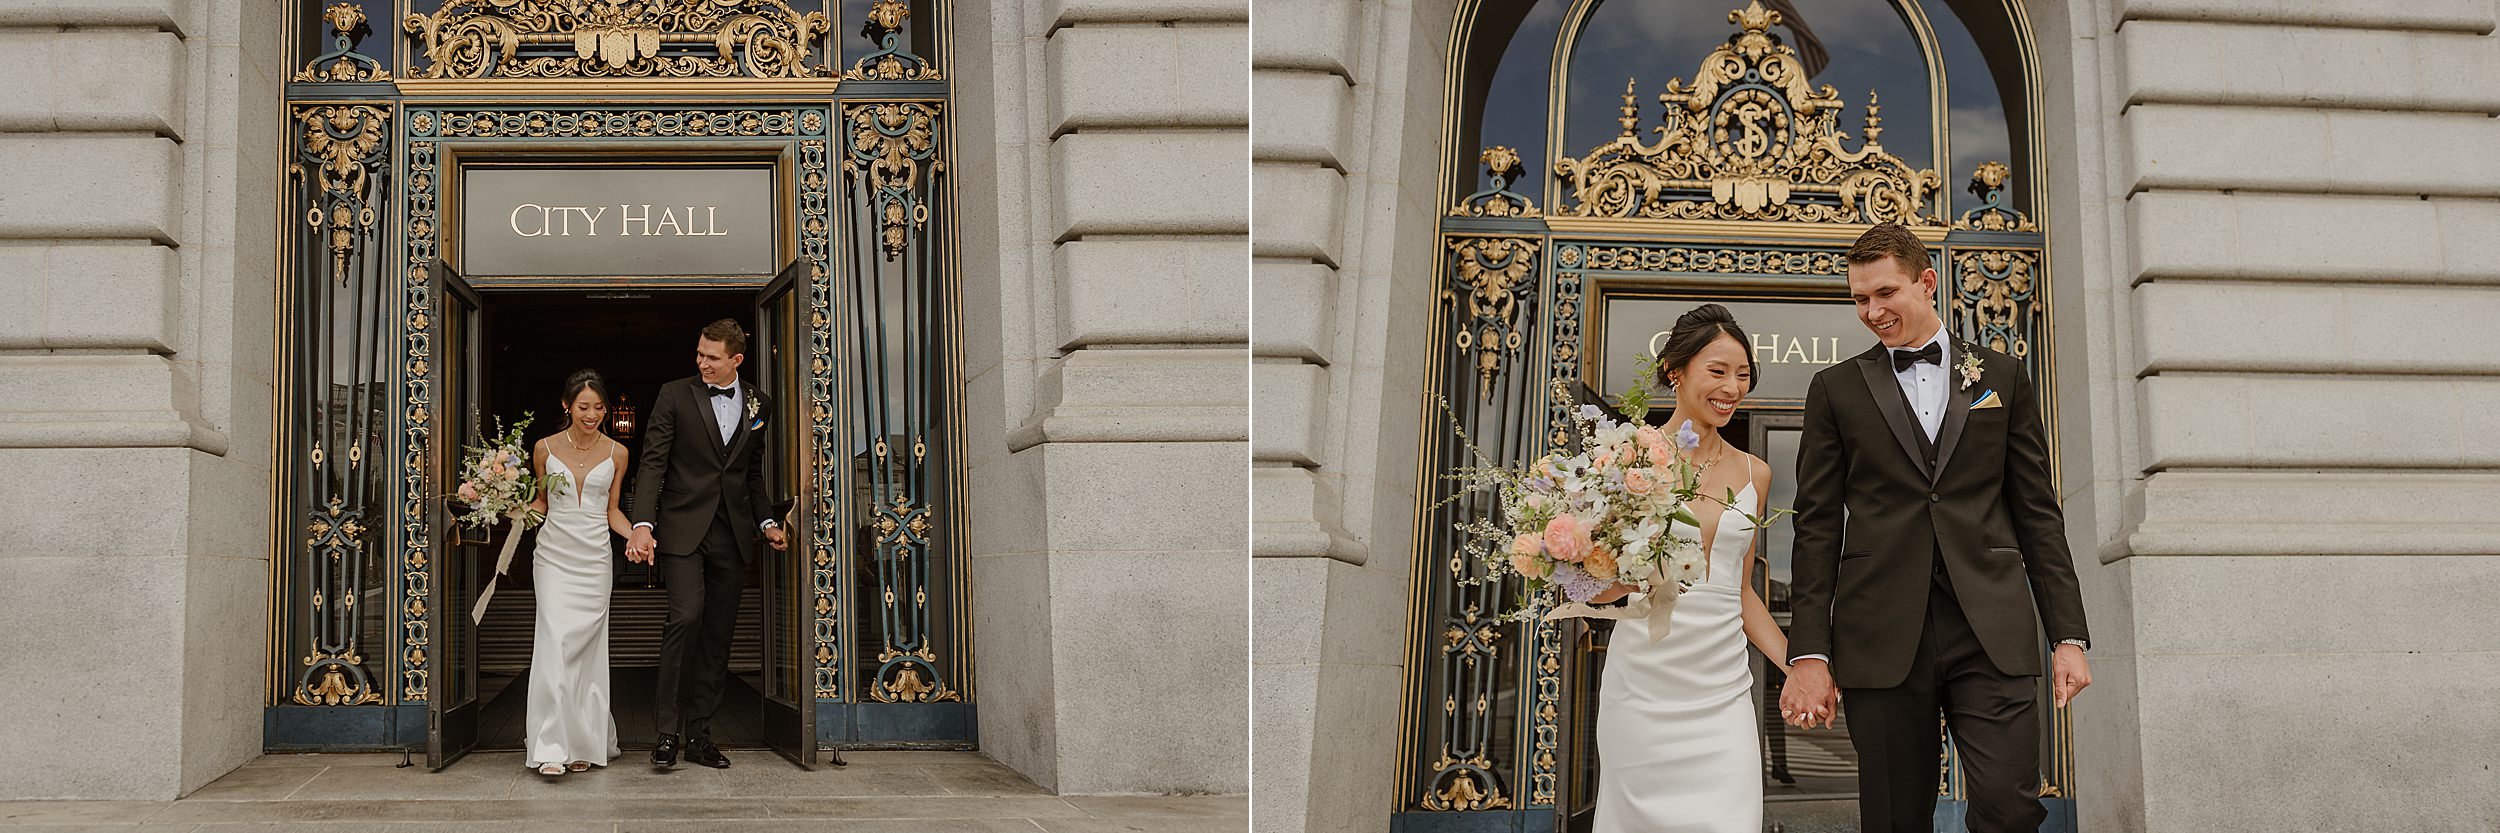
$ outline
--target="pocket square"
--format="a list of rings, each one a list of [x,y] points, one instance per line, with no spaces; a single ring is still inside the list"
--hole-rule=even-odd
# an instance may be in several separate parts
[[[1970,406],[1971,410],[2003,407],[2002,402],[1993,389],[1985,392]]]

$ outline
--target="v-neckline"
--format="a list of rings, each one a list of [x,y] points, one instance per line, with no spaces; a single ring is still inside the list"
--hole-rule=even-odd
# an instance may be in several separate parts
[[[568,475],[583,480],[596,473],[600,465],[614,463],[613,450],[610,454],[601,458],[600,462],[593,465],[588,472],[576,472],[573,466],[558,454],[550,451],[549,459],[557,464],[563,465]],[[576,482],[572,484],[575,492],[576,507],[580,509],[584,483]]]
[[[1712,521],[1712,526],[1706,530],[1701,530],[1697,525],[1697,532],[1705,533],[1701,536],[1702,549],[1706,559],[1715,553],[1716,537],[1724,523],[1726,512],[1736,510],[1736,506],[1723,506]],[[1754,490],[1754,485],[1749,479],[1743,488],[1736,493],[1739,502]]]

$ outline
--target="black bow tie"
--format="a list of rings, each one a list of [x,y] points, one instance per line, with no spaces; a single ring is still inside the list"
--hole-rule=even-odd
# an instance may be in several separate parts
[[[1917,350],[1890,350],[1896,372],[1904,371],[1921,362],[1940,365],[1942,352],[1941,343],[1932,342]]]
[[[712,397],[734,397],[736,394],[736,387],[713,387],[706,385],[706,387]]]

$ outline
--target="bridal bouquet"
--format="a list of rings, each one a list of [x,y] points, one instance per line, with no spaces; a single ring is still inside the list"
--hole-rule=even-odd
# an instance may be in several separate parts
[[[1517,468],[1481,466],[1462,469],[1452,476],[1475,487],[1497,490],[1500,513],[1463,526],[1467,550],[1486,566],[1486,582],[1514,575],[1524,580],[1521,607],[1503,615],[1504,620],[1652,617],[1654,635],[1664,635],[1664,613],[1684,587],[1704,578],[1709,560],[1698,539],[1675,531],[1676,521],[1697,530],[1697,512],[1716,512],[1735,505],[1735,489],[1719,497],[1700,494],[1701,467],[1691,457],[1700,440],[1689,421],[1670,433],[1643,423],[1650,410],[1645,387],[1635,386],[1623,396],[1619,422],[1598,405],[1582,405],[1573,416],[1578,442]],[[1646,596],[1625,608],[1599,609],[1585,603],[1616,584],[1631,585]]]
[[[513,534],[507,536],[496,565],[495,576],[504,575],[520,541],[519,532],[543,523],[544,514],[532,505],[542,493],[551,493],[563,487],[564,475],[555,472],[541,479],[532,473],[532,462],[522,438],[535,416],[526,415],[507,430],[496,420],[497,434],[486,444],[466,446],[456,496],[468,508],[454,517],[460,525],[474,529],[488,529],[508,518],[517,524]],[[494,584],[490,578],[486,589],[473,610],[473,621],[482,620],[487,603],[493,594]]]

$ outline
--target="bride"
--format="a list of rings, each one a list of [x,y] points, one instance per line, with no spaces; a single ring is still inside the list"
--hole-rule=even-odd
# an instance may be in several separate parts
[[[1649,620],[1635,616],[1619,620],[1607,647],[1595,734],[1601,760],[1594,828],[1599,832],[1756,833],[1762,829],[1763,771],[1745,640],[1776,661],[1787,656],[1786,641],[1750,582],[1753,526],[1744,513],[1762,516],[1771,474],[1768,464],[1731,447],[1718,435],[1754,384],[1750,342],[1725,306],[1707,303],[1678,318],[1660,358],[1660,372],[1674,392],[1674,409],[1667,426],[1690,425],[1700,438],[1691,458],[1701,467],[1699,496],[1736,495],[1736,504],[1710,513],[1708,503],[1696,501],[1701,528],[1675,523],[1674,534],[1700,541],[1709,559],[1706,575],[1684,592],[1667,615],[1667,632],[1653,640]],[[1617,585],[1591,601],[1645,603],[1628,585]]]
[[[601,432],[609,392],[595,371],[581,369],[570,376],[564,386],[565,431],[537,441],[533,455],[538,474],[562,473],[565,482],[538,500],[546,519],[537,536],[533,560],[536,624],[528,686],[525,765],[551,776],[603,766],[620,754],[611,708],[608,618],[613,575],[609,533],[628,534],[629,528],[614,486],[623,480],[627,463],[625,448]]]

